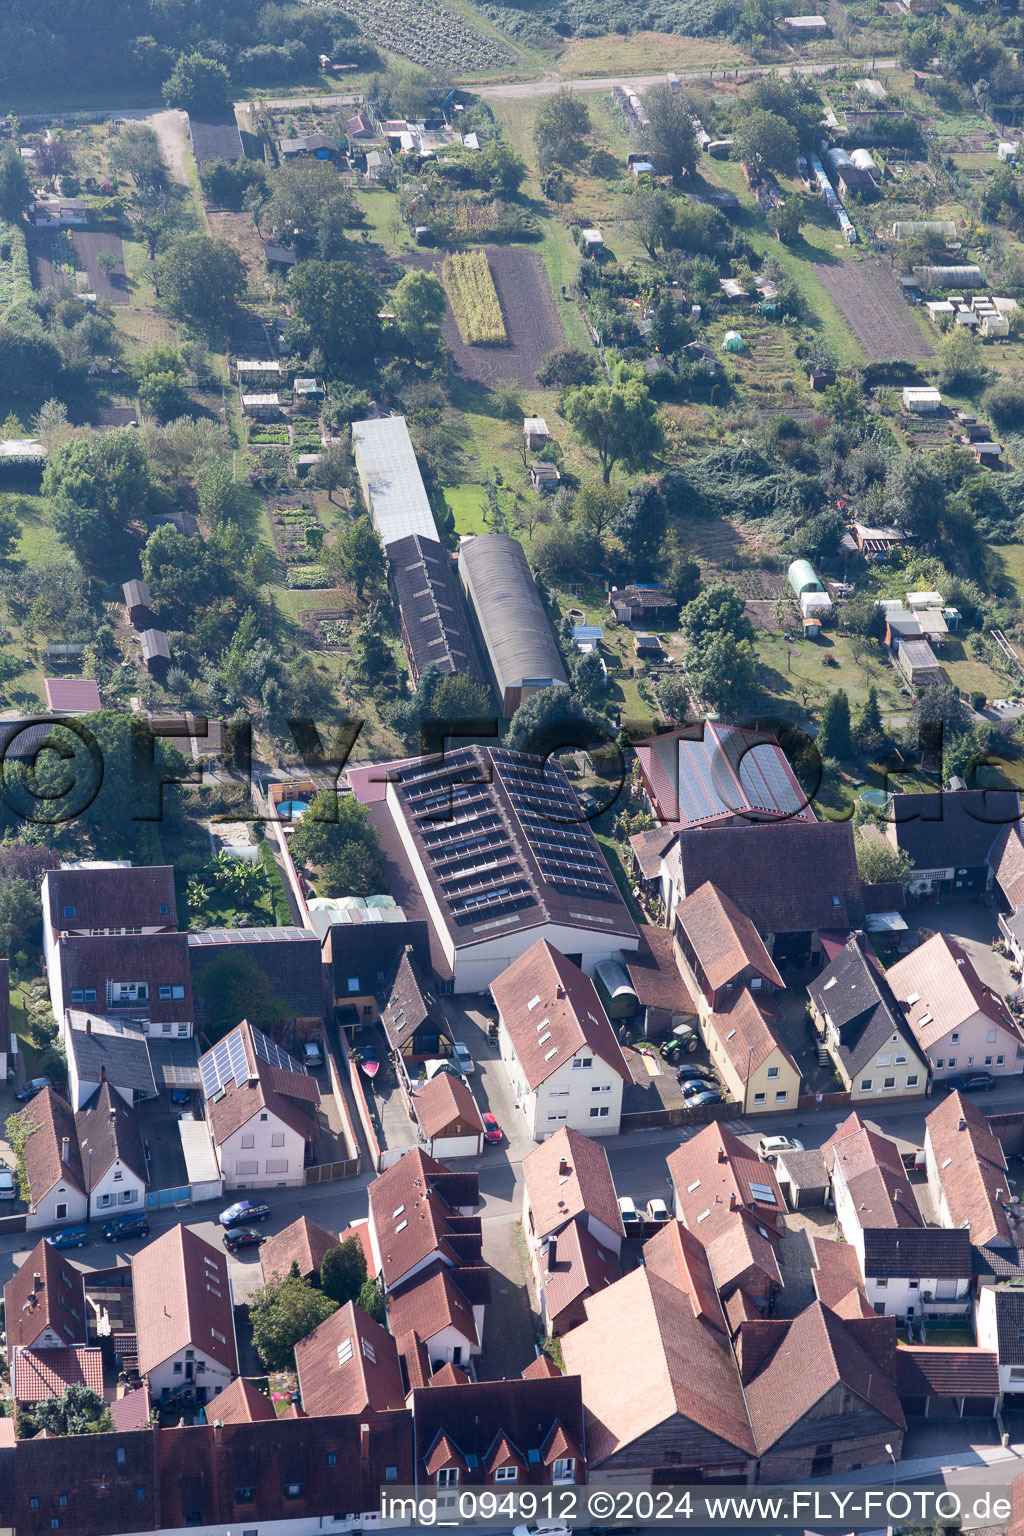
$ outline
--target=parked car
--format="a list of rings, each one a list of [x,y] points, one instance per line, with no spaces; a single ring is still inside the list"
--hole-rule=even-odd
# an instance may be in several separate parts
[[[573,1536],[572,1528],[568,1524],[556,1521],[533,1526],[525,1524],[514,1528],[512,1536]]]
[[[764,1160],[771,1162],[782,1152],[804,1150],[803,1143],[798,1139],[783,1135],[772,1135],[762,1136],[759,1140],[757,1148],[759,1156]]]
[[[468,1075],[474,1073],[476,1069],[476,1065],[465,1043],[459,1040],[453,1040],[452,1045],[455,1058],[462,1072]]]
[[[720,1093],[712,1090],[706,1090],[688,1098],[687,1102],[689,1107],[697,1107],[709,1104],[720,1103],[724,1102],[723,1097]]]
[[[0,1200],[17,1198],[18,1193],[17,1182],[14,1173],[6,1163],[0,1163]]]
[[[171,1104],[177,1107],[189,1107],[191,1103],[191,1091],[183,1089],[173,1089],[170,1094]]]
[[[484,1140],[489,1144],[497,1144],[501,1142],[503,1134],[500,1126],[492,1112],[485,1111],[481,1114],[484,1125]]]
[[[219,1214],[219,1223],[226,1228],[231,1228],[255,1221],[263,1222],[270,1216],[270,1209],[265,1203],[251,1200],[242,1200],[232,1205]]]
[[[995,1088],[997,1080],[993,1074],[983,1070],[971,1070],[943,1080],[944,1087],[950,1091],[988,1091]]]
[[[700,1078],[713,1082],[717,1082],[717,1075],[713,1068],[696,1063],[685,1063],[677,1070],[677,1077]]]
[[[712,1085],[703,1079],[683,1080],[680,1084],[680,1090],[684,1098],[688,1099],[700,1093],[712,1090]]]
[[[16,1091],[14,1096],[17,1102],[25,1102],[31,1099],[47,1087],[53,1086],[51,1078],[47,1076],[42,1076],[30,1080],[21,1088]]]
[[[103,1227],[102,1234],[105,1240],[111,1243],[139,1237],[148,1236],[150,1232],[150,1223],[148,1218],[144,1213],[139,1215],[113,1219]]]
[[[222,1240],[225,1247],[228,1251],[234,1253],[245,1247],[262,1245],[266,1240],[266,1236],[253,1228],[244,1226],[231,1229],[224,1233]]]
[[[618,1207],[623,1226],[627,1236],[632,1232],[637,1234],[642,1226],[642,1218],[632,1197],[624,1196],[618,1198]]]
[[[47,1236],[47,1242],[56,1249],[65,1249],[85,1246],[89,1240],[89,1232],[85,1226],[75,1226]]]
[[[670,1218],[670,1213],[665,1200],[660,1197],[652,1197],[647,1201],[646,1214],[648,1220],[660,1223],[667,1222]]]
[[[318,1068],[322,1066],[324,1060],[321,1045],[318,1041],[308,1041],[303,1043],[302,1050],[302,1064],[308,1068]]]

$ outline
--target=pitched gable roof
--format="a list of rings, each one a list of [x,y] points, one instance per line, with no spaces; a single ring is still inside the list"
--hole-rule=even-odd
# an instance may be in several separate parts
[[[132,1094],[137,1092],[146,1097],[155,1097],[157,1093],[147,1036],[141,1027],[133,1027],[120,1020],[111,1020],[75,1009],[69,1009],[64,1037],[67,1050],[74,1062],[76,1079],[86,1083],[107,1082],[116,1088]]]
[[[30,1403],[51,1397],[59,1397],[69,1385],[81,1385],[103,1397],[103,1371],[102,1350],[97,1346],[67,1346],[58,1348],[14,1349],[11,1361],[13,1395],[19,1403]]]
[[[589,1048],[627,1083],[632,1079],[619,1045],[592,981],[546,940],[539,940],[493,981],[490,992],[530,1087],[535,1089],[583,1048]]]
[[[468,1084],[448,1071],[440,1071],[431,1079],[412,1093],[412,1106],[423,1135],[429,1140],[446,1133],[451,1136],[481,1135],[484,1128],[480,1113]]]
[[[168,931],[155,931],[138,934],[72,934],[63,939],[58,950],[65,995],[74,1003],[74,992],[91,990],[96,992],[95,1011],[106,1014],[112,1012],[115,1006],[107,1002],[106,986],[109,981],[129,979],[148,983],[149,995],[145,1002],[117,1005],[117,1012],[126,1016],[145,1016],[153,1023],[190,1023],[194,1017],[187,934]],[[171,988],[172,996],[160,997],[160,987]],[[183,992],[183,996],[173,997],[175,986]]]
[[[814,814],[775,736],[728,725],[707,723],[697,726],[687,726],[636,744],[634,750],[652,797],[670,830],[691,826],[704,828],[743,817],[751,821],[783,817],[814,821]]]
[[[985,864],[992,847],[1005,825],[1018,823],[1021,817],[1020,800],[1017,792],[998,790],[969,790],[901,793],[889,801],[886,837],[901,851],[909,854],[914,868],[978,867]]]
[[[44,881],[44,895],[48,920],[53,931],[87,933],[95,930],[139,928],[157,930],[174,930],[177,926],[173,867],[167,866],[85,865],[48,871]]]
[[[601,1143],[569,1127],[562,1128],[535,1148],[523,1159],[522,1170],[537,1236],[541,1239],[559,1230],[569,1221],[586,1213],[595,1217],[614,1233],[624,1234],[606,1151]]]
[[[395,1338],[351,1301],[321,1323],[295,1345],[295,1359],[304,1411],[312,1416],[333,1413],[361,1413],[404,1407],[405,1393]]]
[[[464,1256],[464,1245],[451,1241],[455,1236],[467,1233],[467,1219],[459,1216],[456,1209],[476,1204],[479,1198],[477,1174],[452,1174],[443,1163],[427,1155],[421,1148],[413,1148],[371,1182],[368,1191],[372,1219],[380,1253],[384,1286],[388,1288],[436,1251],[455,1263]],[[469,1220],[468,1235],[479,1234],[479,1222]]]
[[[224,1081],[224,1074],[218,1074],[223,1087],[207,1098],[208,1116],[215,1140],[220,1145],[261,1111],[266,1111],[306,1140],[315,1134],[317,1126],[315,1111],[320,1102],[319,1086],[285,1051],[280,1053],[290,1065],[282,1066],[268,1060],[261,1042],[266,1039],[244,1019],[232,1033],[200,1059],[200,1070],[222,1051],[235,1050],[244,1062],[247,1076],[239,1083],[237,1073]]]
[[[712,1122],[690,1140],[681,1144],[667,1159],[680,1210],[687,1225],[706,1245],[738,1219],[737,1207],[747,1207],[769,1231],[781,1231],[786,1207],[773,1168],[725,1126]]]
[[[721,1442],[723,1460],[735,1460],[736,1451],[753,1456],[756,1448],[728,1336],[681,1304],[678,1288],[644,1266],[586,1301],[587,1321],[568,1332],[561,1342],[567,1372],[580,1376],[588,1414],[588,1454],[594,1466],[659,1426],[680,1417],[698,1425]],[[609,1361],[622,1358],[624,1320],[628,1320],[629,1370],[609,1370]]]
[[[725,1320],[718,1290],[707,1252],[700,1240],[679,1221],[672,1220],[664,1224],[660,1230],[643,1244],[643,1258],[645,1266],[687,1296],[693,1316],[724,1332]]]
[[[779,1334],[769,1359],[746,1385],[746,1400],[761,1453],[776,1443],[836,1385],[842,1385],[900,1429],[906,1424],[893,1382],[881,1369],[879,1359],[868,1353],[848,1322],[842,1320],[816,1300],[794,1320],[752,1325]],[[890,1325],[895,1344],[895,1318],[875,1318],[869,1322]]]
[[[911,1277],[938,1279],[970,1280],[972,1273],[971,1241],[967,1231],[959,1228],[869,1229],[864,1232],[864,1273],[872,1278]]]
[[[580,1380],[574,1376],[547,1376],[419,1387],[412,1396],[417,1439],[427,1470],[446,1464],[474,1468],[470,1481],[479,1479],[481,1468],[490,1471],[499,1464],[548,1465],[558,1456],[567,1455],[582,1462],[584,1438],[583,1411]]]
[[[261,1251],[261,1266],[265,1279],[276,1273],[286,1277],[293,1262],[297,1262],[301,1274],[305,1276],[318,1275],[325,1253],[340,1244],[341,1238],[313,1221],[307,1216],[303,1215],[280,1232],[269,1236]]]
[[[851,1077],[863,1070],[895,1033],[912,1049],[915,1037],[904,1021],[903,1015],[884,972],[860,935],[852,935],[827,966],[806,988],[819,1013],[831,1020],[838,1034],[837,1050],[844,1066]]]
[[[921,1047],[926,1051],[979,1012],[1015,1039],[1020,1040],[1019,1031],[1001,998],[982,981],[966,952],[944,934],[936,933],[889,969],[887,979]]]
[[[800,1078],[800,1070],[791,1054],[766,1017],[750,989],[745,986],[728,996],[724,1003],[711,1014],[708,1027],[714,1031],[724,1051],[744,1081],[767,1062],[776,1056]]]
[[[546,1248],[540,1260],[540,1283],[548,1319],[555,1319],[581,1298],[604,1288],[619,1279],[621,1273],[618,1255],[613,1250],[602,1247],[586,1228],[574,1220]]]
[[[999,1393],[998,1357],[995,1352],[980,1349],[939,1346],[912,1346],[897,1350],[897,1386],[901,1397],[916,1396],[952,1396],[960,1398],[966,1395],[995,1396]]]
[[[865,1293],[856,1249],[850,1244],[840,1242],[816,1233],[810,1237],[815,1261],[811,1276],[817,1298],[840,1317],[869,1317],[875,1315]]]
[[[226,1257],[190,1229],[179,1224],[149,1243],[133,1256],[132,1266],[140,1374],[145,1375],[184,1347],[195,1347],[233,1373],[238,1373],[232,1301]]]
[[[32,1203],[37,1204],[58,1184],[63,1182],[86,1194],[84,1174],[73,1112],[69,1103],[51,1087],[46,1087],[20,1113],[21,1125],[32,1128],[24,1143],[24,1161]]]
[[[257,1388],[254,1383],[243,1377],[238,1377],[216,1396],[216,1405],[213,1416],[224,1424],[233,1423],[247,1423],[273,1420],[277,1418],[275,1407],[268,1396]]]
[[[790,819],[751,825],[684,829],[667,857],[670,868],[678,872],[685,895],[709,881],[714,882],[750,920],[760,935],[858,927],[863,915],[852,825],[847,822],[803,822]]]
[[[784,984],[761,938],[748,917],[712,881],[707,881],[676,906],[676,922],[684,932],[711,988],[717,990],[733,980],[748,967],[780,989]]]
[[[98,1090],[75,1116],[75,1125],[89,1193],[115,1164],[120,1163],[145,1184],[147,1180],[147,1170],[138,1115],[111,1087],[109,1081],[103,1081]]]
[[[971,1244],[1001,1243],[1017,1246],[1006,1208],[1011,1197],[1006,1172],[1007,1166],[1004,1152],[982,1112],[967,1095],[954,1091],[936,1106],[926,1118],[926,1133],[953,1226],[968,1228]]]
[[[397,1337],[414,1332],[427,1344],[446,1327],[452,1327],[471,1345],[479,1344],[480,1340],[473,1309],[457,1283],[459,1271],[437,1261],[388,1294],[387,1301],[389,1326],[393,1335]]]
[[[68,1344],[86,1344],[88,1335],[84,1274],[51,1245],[41,1238],[4,1289],[5,1316],[9,1348],[31,1346],[48,1328]]]
[[[393,1050],[400,1050],[422,1026],[432,1022],[442,1033],[445,1028],[444,1014],[435,991],[426,979],[410,947],[405,947],[398,960],[388,990],[388,1000],[381,1013],[381,1022]]]
[[[830,1174],[841,1171],[855,1208],[859,1224],[865,1228],[898,1228],[924,1227],[924,1222],[896,1144],[868,1128],[854,1111],[822,1148]]]
[[[1013,823],[1000,830],[990,851],[988,861],[998,885],[1013,911],[1024,905],[1024,840],[1021,836],[1019,824]]]

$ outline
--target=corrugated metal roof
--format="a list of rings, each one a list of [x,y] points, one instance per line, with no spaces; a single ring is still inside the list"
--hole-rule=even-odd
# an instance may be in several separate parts
[[[521,545],[508,535],[492,534],[463,539],[459,552],[459,572],[474,608],[500,692],[526,685],[568,684],[555,637]]]
[[[415,534],[439,543],[439,537],[404,417],[393,416],[352,423],[352,438],[356,464],[365,498],[375,526],[385,548],[401,539]]]

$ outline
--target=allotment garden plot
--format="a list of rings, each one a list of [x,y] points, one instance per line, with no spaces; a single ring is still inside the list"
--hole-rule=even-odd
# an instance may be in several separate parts
[[[489,385],[501,379],[511,380],[525,388],[536,388],[536,372],[547,353],[565,343],[564,329],[540,255],[536,251],[522,247],[487,246],[485,252],[507,332],[508,344],[480,346],[464,343],[450,305],[444,324],[444,338],[451,350],[456,366],[465,378]],[[432,267],[440,278],[444,259],[439,255],[428,260],[412,258],[415,265]]]
[[[96,294],[99,299],[118,306],[128,306],[130,298],[123,260],[123,247],[120,235],[106,231],[65,230],[37,233],[31,243],[31,248],[37,287],[53,286],[62,273],[74,281],[76,273],[85,275],[87,291]],[[118,259],[115,264],[100,261],[100,254],[107,252]]]
[[[838,261],[834,263],[813,263],[813,271],[825,290],[838,306],[870,361],[924,360],[933,356],[934,346],[921,331],[893,279],[881,266],[872,261],[859,263]]]

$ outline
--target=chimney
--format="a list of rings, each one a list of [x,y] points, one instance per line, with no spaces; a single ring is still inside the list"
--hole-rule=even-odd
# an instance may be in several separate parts
[[[105,1064],[101,1064],[100,1071],[100,1079],[101,1083],[106,1081],[107,1077],[107,1070]]]
[[[222,1437],[223,1421],[218,1418],[213,1421],[214,1439],[214,1445],[219,1448],[222,1444]]]
[[[723,1146],[719,1146],[718,1150],[717,1159],[718,1163],[724,1163],[728,1161],[728,1158],[726,1150]]]
[[[42,1287],[42,1276],[40,1272],[34,1272],[33,1279],[33,1293]]]
[[[86,1016],[85,1031],[87,1034],[91,1035],[92,1031],[92,1017],[88,1015]]]
[[[366,1462],[369,1458],[370,1444],[370,1425],[367,1423],[360,1423],[360,1458],[362,1462]]]
[[[958,1131],[965,1131],[967,1127],[967,1123],[965,1117],[960,1117],[958,1121],[957,1128]]]
[[[559,983],[556,987],[556,997],[563,1000],[566,996],[566,990],[563,984]]]
[[[560,1177],[565,1177],[569,1175],[570,1171],[570,1165],[567,1159],[563,1157],[560,1161],[558,1173]]]
[[[61,1154],[62,1162],[67,1163],[69,1162],[69,1152],[70,1142],[68,1137],[62,1137]]]

